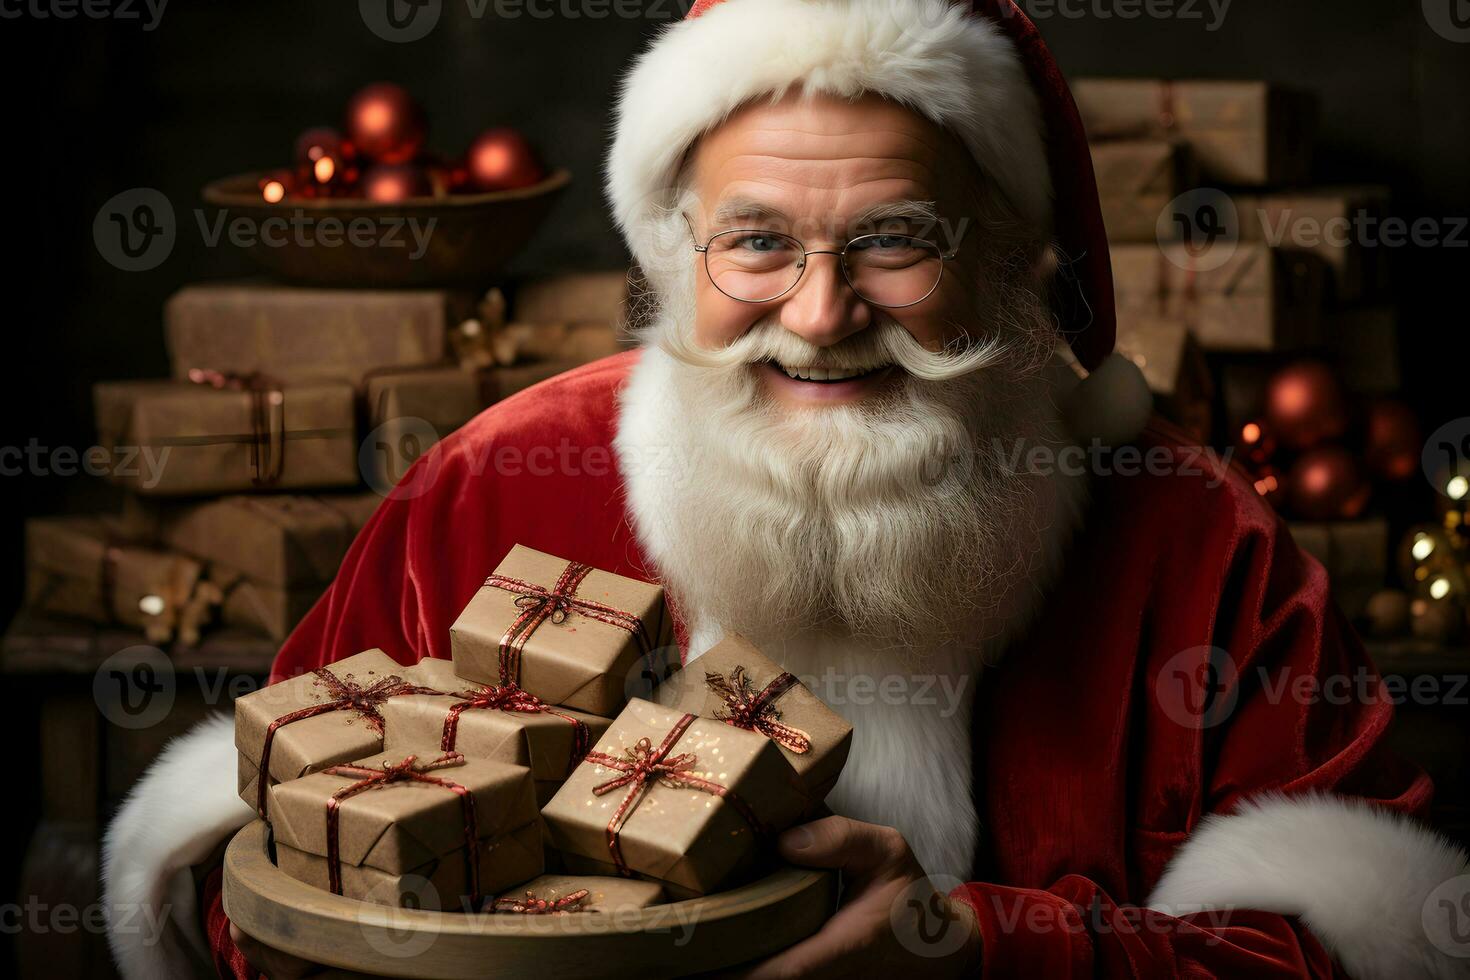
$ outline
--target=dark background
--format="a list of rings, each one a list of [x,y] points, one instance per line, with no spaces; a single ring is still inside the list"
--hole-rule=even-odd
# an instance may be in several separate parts
[[[445,0],[439,25],[421,42],[389,43],[369,31],[354,0],[251,0],[247,3],[173,0],[152,32],[139,20],[35,17],[29,0],[2,0],[0,23],[0,73],[6,95],[4,169],[13,256],[4,282],[10,354],[0,408],[0,446],[88,447],[95,439],[88,388],[97,380],[166,374],[160,311],[167,296],[190,281],[250,274],[254,269],[227,244],[207,248],[195,219],[199,188],[211,178],[288,163],[294,136],[312,124],[336,124],[347,97],[364,83],[382,79],[406,84],[431,111],[431,146],[452,153],[489,125],[514,125],[529,136],[550,163],[570,168],[575,184],[508,275],[621,266],[628,258],[606,214],[599,176],[619,73],[650,34],[684,13],[688,0],[622,4],[639,16],[567,16],[570,0],[548,0],[533,9],[552,15],[473,16],[465,0]],[[1039,0],[1029,6],[1069,75],[1271,79],[1317,93],[1322,113],[1315,182],[1386,183],[1395,190],[1395,215],[1446,220],[1470,212],[1470,43],[1453,43],[1432,30],[1418,0],[1235,0],[1218,31],[1206,30],[1213,13],[1201,2],[1197,18],[1111,18],[1078,1],[1067,16]],[[1464,237],[1459,248],[1394,250],[1395,297],[1401,308],[1405,397],[1428,430],[1467,411],[1464,294],[1470,256]],[[149,273],[122,273],[103,260],[92,240],[92,221],[107,198],[133,187],[157,187],[171,200],[178,219],[178,241],[169,259]],[[13,610],[21,591],[23,518],[92,502],[108,492],[96,481],[31,475],[0,479],[0,614]],[[28,720],[22,704],[5,727],[25,754]],[[12,882],[19,847],[0,860],[0,885]],[[28,824],[27,803],[11,813]]]

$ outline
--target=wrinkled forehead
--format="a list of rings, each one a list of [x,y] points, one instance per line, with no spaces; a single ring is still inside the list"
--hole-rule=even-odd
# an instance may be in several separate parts
[[[791,94],[776,102],[760,101],[745,105],[695,143],[686,162],[689,187],[696,197],[695,209],[707,227],[744,221],[795,234],[798,224],[818,231],[913,217],[955,216],[972,208],[981,182],[978,168],[957,139],[943,127],[897,103],[874,94],[851,100],[832,96]]]

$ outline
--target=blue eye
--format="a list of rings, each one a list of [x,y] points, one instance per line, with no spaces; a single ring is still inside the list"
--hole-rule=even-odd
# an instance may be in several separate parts
[[[864,239],[852,245],[851,249],[855,251],[874,249],[886,250],[912,247],[912,240],[906,236],[880,235]]]
[[[770,252],[786,247],[784,242],[780,239],[764,235],[749,235],[739,239],[738,244],[756,252]]]

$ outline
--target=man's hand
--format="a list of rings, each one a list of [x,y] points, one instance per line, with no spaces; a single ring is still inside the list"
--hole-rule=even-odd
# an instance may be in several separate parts
[[[244,957],[252,966],[270,980],[297,980],[321,975],[324,971],[323,967],[267,946],[245,933],[231,921],[230,926],[231,939]]]
[[[979,976],[980,938],[972,908],[935,891],[899,831],[834,815],[790,830],[780,837],[777,848],[783,858],[797,865],[841,870],[844,875],[843,906],[815,935],[741,973],[751,980],[779,980],[790,977],[881,977],[888,980],[914,972],[927,977]]]

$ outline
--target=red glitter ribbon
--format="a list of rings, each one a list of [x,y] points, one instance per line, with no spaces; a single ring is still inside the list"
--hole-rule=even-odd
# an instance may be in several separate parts
[[[620,843],[620,829],[655,783],[673,788],[693,789],[722,798],[731,805],[757,834],[764,832],[760,822],[748,805],[733,792],[722,785],[695,775],[692,771],[698,760],[696,755],[689,752],[670,757],[670,751],[697,717],[686,713],[668,733],[658,747],[654,748],[648,736],[641,738],[619,758],[596,751],[587,754],[584,760],[623,773],[594,787],[592,792],[598,797],[625,787],[630,787],[607,826],[607,841],[613,862],[620,874],[628,876],[633,873],[624,860]]]
[[[341,805],[348,799],[369,790],[413,782],[439,786],[459,796],[463,815],[464,847],[467,883],[473,907],[478,907],[480,898],[477,818],[473,794],[464,786],[451,780],[429,774],[435,770],[464,764],[465,758],[458,753],[447,753],[438,759],[419,765],[414,755],[407,756],[399,763],[384,762],[377,768],[348,764],[334,766],[322,771],[332,775],[363,777],[357,781],[333,793],[326,803],[327,851],[329,890],[334,894],[342,895],[339,825]]]
[[[275,736],[280,728],[298,721],[335,711],[353,711],[380,737],[384,731],[384,719],[378,708],[387,698],[409,694],[435,694],[439,692],[413,685],[394,674],[384,676],[370,686],[363,686],[355,682],[350,674],[339,677],[323,666],[312,670],[319,682],[327,688],[330,696],[326,701],[290,712],[273,720],[266,731],[258,768],[257,813],[265,819],[270,759]]]
[[[555,624],[561,624],[573,611],[624,630],[635,636],[645,652],[651,647],[643,623],[638,617],[605,604],[575,595],[576,589],[593,569],[588,565],[570,561],[552,588],[497,574],[490,575],[483,585],[517,593],[516,606],[522,611],[506,630],[499,643],[499,661],[500,681],[502,685],[519,686],[520,658],[526,642],[539,626],[548,619]]]
[[[566,770],[568,775],[583,758],[590,747],[591,740],[590,729],[582,720],[556,710],[537,697],[515,686],[482,686],[475,690],[465,690],[453,695],[462,699],[451,707],[445,719],[441,741],[441,749],[447,752],[455,750],[460,716],[467,710],[494,710],[525,713],[545,713],[564,719],[573,726],[573,739]]]
[[[495,912],[505,912],[532,915],[542,915],[584,911],[583,904],[591,893],[586,889],[580,889],[553,900],[539,898],[531,891],[526,891],[524,898],[507,896],[497,899],[492,907]]]
[[[705,672],[706,685],[723,701],[724,707],[716,712],[715,718],[735,727],[760,733],[796,754],[805,754],[811,750],[811,739],[805,732],[779,721],[780,711],[773,702],[799,682],[790,672],[783,672],[757,693],[743,666],[737,665],[728,678],[716,672]]]

